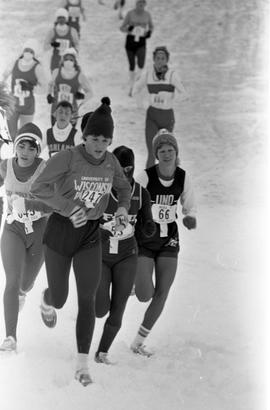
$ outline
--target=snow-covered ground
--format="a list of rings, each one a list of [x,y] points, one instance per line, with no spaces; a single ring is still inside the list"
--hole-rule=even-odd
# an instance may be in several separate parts
[[[148,6],[155,24],[155,31],[148,43],[147,63],[151,64],[152,50],[157,45],[167,45],[171,53],[171,64],[179,69],[190,98],[188,102],[176,102],[176,135],[179,141],[182,166],[192,175],[198,203],[198,229],[189,233],[180,223],[181,251],[177,276],[164,311],[149,337],[148,344],[157,353],[150,359],[134,356],[128,348],[142,319],[147,304],[140,304],[134,296],[130,298],[123,322],[123,326],[111,349],[111,359],[118,363],[112,367],[97,364],[92,360],[105,321],[97,320],[90,356],[91,373],[95,383],[85,389],[72,378],[74,373],[76,298],[73,276],[70,281],[70,296],[65,306],[59,313],[58,326],[53,330],[45,328],[40,320],[39,307],[40,294],[46,283],[45,270],[41,272],[20,316],[18,332],[20,355],[9,358],[0,358],[0,410],[69,410],[73,409],[116,410],[166,410],[268,410],[266,362],[270,359],[265,346],[269,341],[267,329],[268,321],[267,240],[269,225],[267,191],[269,187],[268,172],[269,149],[267,141],[267,39],[269,4],[268,0],[148,0]],[[116,129],[112,148],[123,143],[130,146],[136,153],[136,172],[143,168],[145,160],[144,125],[145,109],[127,96],[127,64],[124,49],[124,35],[118,29],[120,23],[110,0],[102,7],[96,0],[84,1],[87,17],[82,29],[80,63],[91,79],[95,95],[88,108],[95,109],[103,95],[111,96]],[[1,49],[0,76],[7,62],[16,58],[24,41],[33,36],[43,41],[47,30],[51,27],[57,3],[52,0],[1,0],[0,45]],[[44,131],[49,125],[49,111],[44,95],[38,97],[36,121]],[[4,338],[3,307],[0,311],[0,339]],[[4,272],[1,268],[0,283],[1,298],[4,286]],[[128,0],[126,9],[133,7],[133,0]]]

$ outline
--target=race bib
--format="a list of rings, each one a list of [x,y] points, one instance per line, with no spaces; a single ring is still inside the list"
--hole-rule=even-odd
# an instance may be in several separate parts
[[[74,95],[73,94],[71,91],[71,87],[67,84],[59,84],[58,98],[58,102],[63,101],[67,101],[73,104]]]
[[[30,95],[30,91],[28,90],[22,90],[20,81],[26,81],[22,79],[16,79],[15,85],[14,88],[14,96],[18,98],[20,107],[25,105],[25,98],[29,97]]]
[[[29,210],[23,213],[18,213],[17,211],[13,210],[12,213],[15,220],[22,223],[26,223],[30,222],[31,223],[41,218],[41,214],[39,211]]]
[[[58,49],[59,50],[59,54],[62,56],[65,50],[70,47],[70,40],[68,39],[57,38],[55,41],[60,43],[60,45]]]
[[[151,101],[156,107],[161,108],[166,105],[166,104],[168,100],[168,92],[162,91],[160,92],[155,94],[151,94]]]
[[[109,244],[109,253],[112,254],[117,254],[118,252],[118,247],[119,243],[118,239],[114,237],[110,237]]]
[[[152,206],[152,210],[153,218],[156,223],[162,224],[166,223],[166,224],[174,222],[176,219],[176,205],[169,205],[153,204]]]
[[[135,26],[132,31],[132,35],[134,36],[134,41],[138,42],[140,39],[141,36],[142,38],[145,34],[145,29],[143,27],[139,26]]]
[[[81,199],[84,203],[86,207],[86,208],[90,209],[95,207],[99,202],[101,199],[103,195],[102,193],[89,190],[91,191],[84,191],[82,194]]]
[[[15,220],[19,222],[24,224],[25,233],[28,234],[32,233],[33,231],[33,225],[32,227],[33,222],[41,218],[41,213],[37,211],[31,210],[29,210],[24,213],[19,213],[14,210],[13,209],[12,215],[14,219]]]
[[[115,228],[115,219],[112,220],[107,222],[106,222],[102,225],[103,229],[110,231],[110,232],[114,238],[117,238],[118,240],[122,240],[132,236],[134,232],[134,227],[129,222],[127,225],[122,231],[116,231]]]

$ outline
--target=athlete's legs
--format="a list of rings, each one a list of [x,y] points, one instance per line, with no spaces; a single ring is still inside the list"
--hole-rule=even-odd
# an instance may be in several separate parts
[[[97,245],[91,248],[87,248],[74,255],[73,261],[73,265],[76,281],[78,297],[78,313],[76,325],[76,333],[78,353],[88,354],[92,339],[95,322],[95,298],[101,275],[102,265],[102,251],[100,241]]]
[[[69,287],[69,276],[72,258],[73,257],[61,255],[50,248],[46,245],[44,245],[45,260],[47,279],[48,283],[48,287],[45,292],[44,296],[44,300],[47,305],[51,305],[58,309],[62,308],[66,301],[68,295]]]
[[[152,300],[149,306],[146,311],[142,325],[145,329],[151,330],[154,325],[159,317],[164,307],[167,298],[169,293],[170,288],[174,280],[176,272],[177,266],[177,258],[167,257],[158,257],[155,264],[155,275],[156,279],[155,290]]]
[[[1,195],[0,198],[0,227],[1,227],[3,212],[3,207],[4,203],[3,205],[3,199]]]
[[[22,275],[21,281],[21,285],[20,287],[22,291],[26,292],[31,290],[34,284],[34,282],[39,272],[44,261],[44,249],[42,241],[43,237],[44,230],[46,225],[46,219],[42,219],[36,222],[35,222],[33,242],[31,246],[26,250],[26,254],[25,263]]]
[[[126,52],[128,60],[129,65],[129,69],[130,71],[134,71],[135,69],[135,58],[136,54],[133,50],[129,49],[126,48]]]
[[[133,255],[118,263],[113,267],[112,282],[112,292],[110,312],[109,316],[106,321],[104,327],[103,332],[98,349],[98,352],[108,352],[108,351],[120,328],[121,328],[122,320],[126,305],[128,299],[135,279],[137,260],[137,255]]]
[[[105,316],[108,312],[110,308],[111,300],[110,296],[111,276],[111,268],[103,262],[102,265],[102,272],[100,281],[96,295],[96,317],[101,318]]]
[[[150,300],[153,296],[155,288],[154,289],[153,276],[154,260],[148,257],[140,255],[138,258],[137,269],[135,281],[135,292],[137,297],[140,302],[146,302]]]
[[[19,292],[22,268],[23,268],[25,261],[25,254],[26,250],[24,241],[16,233],[4,228],[1,240],[1,252],[2,260],[6,277],[6,284],[4,294],[4,314],[6,330],[6,336],[13,336],[16,340],[16,332],[18,317],[19,303],[18,296]]]
[[[174,112],[171,108],[167,110],[157,109],[153,107],[149,107],[146,114],[145,133],[146,143],[148,152],[148,156],[146,166],[146,168],[153,166],[155,163],[155,156],[152,150],[152,142],[154,137],[160,129],[165,128],[172,133],[174,127],[175,121]]]
[[[126,48],[126,50],[129,66],[129,96],[133,95],[132,94],[132,91],[135,80],[135,52],[132,50]]]
[[[137,62],[138,68],[142,70],[144,68],[146,53],[146,46],[145,46],[138,48],[136,52],[137,60]]]
[[[156,116],[157,120],[158,129],[165,128],[169,131],[172,132],[174,127],[175,122],[174,111],[171,109],[167,109],[169,110],[160,110],[158,111]]]

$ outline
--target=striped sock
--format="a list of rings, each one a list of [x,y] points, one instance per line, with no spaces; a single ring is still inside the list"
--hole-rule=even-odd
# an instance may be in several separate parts
[[[143,344],[145,339],[148,335],[150,332],[151,331],[147,329],[141,325],[137,334],[132,344],[134,346],[138,346]]]

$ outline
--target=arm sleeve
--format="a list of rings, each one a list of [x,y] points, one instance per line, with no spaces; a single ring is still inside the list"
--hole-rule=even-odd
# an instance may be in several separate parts
[[[115,172],[113,182],[113,188],[117,191],[118,203],[118,207],[124,207],[128,212],[130,205],[131,192],[131,188],[130,184],[126,178],[118,161],[116,157],[114,155],[115,167]]]
[[[174,71],[172,75],[172,83],[175,87],[177,91],[181,94],[182,98],[184,99],[188,98],[188,96],[187,92],[184,87],[179,75]]]
[[[149,12],[149,30],[153,31],[154,27],[151,15]]]
[[[149,193],[146,189],[142,187],[142,205],[139,211],[138,212],[138,217],[141,217],[142,221],[142,223],[145,223],[147,221],[152,220],[153,222],[153,218],[151,208],[151,198]]]
[[[182,206],[182,211],[183,215],[187,215],[191,216],[196,217],[196,212],[197,212],[195,200],[195,197],[192,186],[191,181],[187,174],[185,176],[184,189],[182,193],[180,198],[180,202]]]
[[[74,43],[74,47],[78,53],[79,49],[79,39],[78,34],[76,29],[72,27],[71,30],[71,35]]]
[[[142,187],[146,188],[146,187],[148,183],[148,176],[145,170],[138,174],[138,177],[137,175],[136,180]]]
[[[147,70],[144,70],[138,80],[135,82],[132,93],[134,95],[138,94],[145,86],[146,88],[147,82]]]
[[[46,51],[50,49],[51,47],[51,43],[54,35],[54,31],[55,30],[51,29],[46,36],[44,43],[44,50]]]
[[[51,77],[48,83],[48,94],[49,94],[53,95],[54,91],[55,80],[57,76],[59,69],[57,68],[53,70]]]
[[[48,160],[46,167],[33,183],[30,192],[33,198],[43,202],[50,207],[55,211],[60,213],[65,216],[69,216],[71,212],[74,208],[75,204],[72,200],[65,197],[58,192],[55,188],[56,183],[63,179],[69,170],[72,153],[68,149],[58,153]]]
[[[38,64],[36,67],[35,72],[38,82],[38,86],[40,87],[40,92],[44,92],[46,91],[46,87],[48,83],[48,81],[47,76],[46,76],[42,66],[40,65],[42,64]]]
[[[129,11],[126,15],[122,24],[120,27],[120,31],[124,32],[125,33],[127,32],[128,28],[128,27],[130,24],[130,13]]]
[[[6,176],[7,168],[7,160],[0,160],[0,186],[3,186],[4,185],[4,181]]]
[[[88,100],[93,97],[93,91],[90,82],[84,73],[80,73],[79,78],[79,82],[82,88],[86,94],[85,96],[85,100]]]

